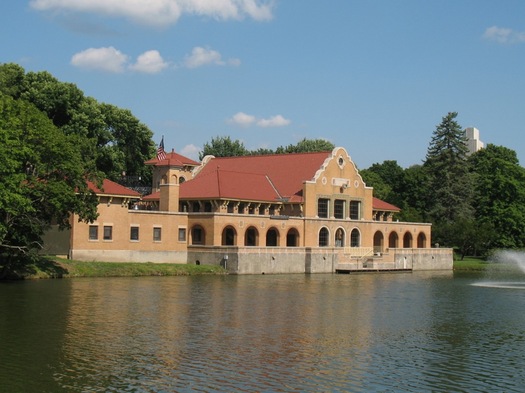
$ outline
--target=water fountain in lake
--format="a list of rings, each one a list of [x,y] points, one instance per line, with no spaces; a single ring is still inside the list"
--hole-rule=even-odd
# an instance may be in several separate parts
[[[520,281],[516,281],[516,279],[521,279],[525,278],[525,251],[501,250],[495,253],[490,259],[490,261],[496,269],[487,269],[490,275],[492,270],[496,270],[501,277],[503,273],[508,280],[492,280],[488,279],[471,285],[486,287],[516,289],[525,289],[525,280]]]

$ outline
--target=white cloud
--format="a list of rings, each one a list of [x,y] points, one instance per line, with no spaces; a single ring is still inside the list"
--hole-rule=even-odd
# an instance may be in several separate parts
[[[257,122],[257,126],[266,128],[269,127],[280,127],[289,125],[291,122],[290,120],[286,119],[281,115],[276,115],[266,119],[261,119]]]
[[[148,73],[152,74],[160,72],[168,66],[168,63],[164,61],[160,54],[157,50],[149,50],[140,55],[137,59],[136,63],[128,67],[132,70],[139,72]]]
[[[188,14],[209,17],[219,20],[238,20],[248,17],[260,21],[272,20],[272,11],[275,0],[133,0],[129,1],[119,0],[33,0],[29,3],[34,9],[45,11],[69,11],[81,13],[87,13],[115,17],[124,17],[145,24],[156,26],[165,26],[176,23],[182,14]]]
[[[125,66],[128,61],[128,56],[113,47],[105,47],[101,48],[90,48],[73,55],[70,63],[78,67],[92,70],[96,70],[114,73],[119,73],[125,71]]]
[[[483,35],[483,38],[503,44],[512,44],[525,42],[525,32],[518,32],[513,30],[509,28],[504,28],[493,26],[486,29]]]
[[[190,145],[186,145],[181,151],[180,154],[186,157],[193,159],[193,160],[198,161],[198,159],[199,153],[202,149],[192,144],[188,144]]]
[[[249,115],[245,113],[241,112],[237,112],[233,117],[228,120],[229,123],[234,124],[245,127],[250,125],[256,122],[256,120],[255,116]]]
[[[186,56],[184,61],[184,65],[188,68],[196,68],[205,65],[210,64],[223,65],[224,63],[222,62],[220,53],[216,51],[210,49],[206,49],[201,47],[194,47],[191,54]]]
[[[225,62],[222,58],[222,55],[218,52],[214,50],[208,48],[198,47],[193,47],[191,54],[186,56],[183,63],[185,67],[190,68],[195,68],[207,65],[217,65],[221,66],[228,65],[237,66],[240,64],[240,60],[236,59],[229,59]]]
[[[92,70],[114,73],[121,73],[127,70],[144,73],[158,73],[165,69],[168,65],[157,50],[149,50],[138,56],[137,61],[133,64],[129,64],[130,57],[113,47],[104,47],[100,48],[90,48],[73,55],[71,60],[71,64],[77,67]]]
[[[239,112],[232,117],[233,118],[228,119],[228,123],[233,124],[240,126],[246,127],[250,126],[254,124],[259,127],[265,128],[274,127],[280,127],[289,125],[291,122],[290,120],[286,119],[281,115],[276,115],[266,119],[257,119],[255,116],[247,114],[243,112]]]

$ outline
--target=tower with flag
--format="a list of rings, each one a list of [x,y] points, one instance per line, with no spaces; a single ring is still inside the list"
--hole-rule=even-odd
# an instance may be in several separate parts
[[[162,138],[157,149],[157,160],[161,161],[166,159],[167,158],[166,155],[164,148],[164,138],[162,135]]]

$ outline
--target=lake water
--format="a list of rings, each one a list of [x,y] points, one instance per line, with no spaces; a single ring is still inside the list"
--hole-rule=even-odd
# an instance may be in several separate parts
[[[387,273],[344,275],[287,275],[71,279],[0,283],[0,392],[7,392],[443,392],[522,392],[525,386],[525,291],[520,283],[505,288],[478,286],[485,280],[478,275],[454,275],[450,273]],[[514,278],[514,282],[525,282],[525,276]]]

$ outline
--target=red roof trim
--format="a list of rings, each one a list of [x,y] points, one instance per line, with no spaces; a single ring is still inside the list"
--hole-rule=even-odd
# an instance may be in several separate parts
[[[123,186],[108,179],[104,179],[102,184],[102,188],[98,188],[93,182],[87,181],[89,189],[97,194],[104,195],[126,196],[140,198],[141,194],[138,192]]]
[[[373,210],[393,211],[398,212],[402,210],[394,205],[388,203],[375,197],[373,197]]]

